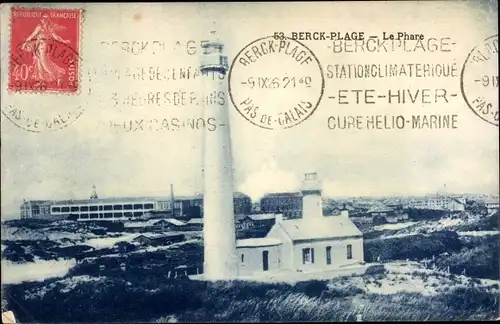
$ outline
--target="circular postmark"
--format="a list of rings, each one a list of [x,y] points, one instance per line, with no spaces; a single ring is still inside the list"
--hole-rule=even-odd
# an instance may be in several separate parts
[[[311,116],[318,106],[323,95],[325,82],[323,70],[319,61],[312,51],[302,43],[290,38],[277,40],[272,37],[265,37],[256,40],[244,47],[236,56],[231,65],[229,73],[229,96],[234,106],[242,116],[253,124],[265,129],[283,129],[290,128],[299,124]]]
[[[486,39],[479,45],[474,48],[469,54],[464,64],[461,74],[461,91],[465,101],[471,110],[482,119],[492,125],[499,126],[498,93],[498,84],[499,80],[498,69],[498,35],[494,35]]]
[[[80,117],[84,110],[81,105],[75,105],[75,98],[67,95],[79,94],[80,68],[80,57],[78,52],[73,48],[69,42],[64,42],[54,39],[43,39],[39,38],[35,40],[25,41],[12,48],[10,54],[7,93],[3,101],[1,109],[4,116],[17,126],[27,131],[41,133],[39,132],[54,131],[66,127]]]

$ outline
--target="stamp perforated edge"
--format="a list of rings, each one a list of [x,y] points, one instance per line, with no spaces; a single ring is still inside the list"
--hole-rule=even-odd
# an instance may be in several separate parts
[[[65,96],[73,96],[81,94],[81,84],[83,80],[83,69],[82,65],[83,59],[82,53],[83,27],[83,23],[85,19],[84,15],[85,9],[77,8],[52,8],[52,10],[75,10],[79,11],[79,19],[78,34],[79,46],[77,54],[79,62],[78,67],[78,75],[79,77],[77,90],[73,92],[52,90],[41,91],[37,90],[29,90],[11,91],[9,88],[9,81],[6,82],[7,93],[14,95],[19,94],[27,94]],[[7,77],[7,81],[10,75],[11,71],[11,66],[10,62],[12,53],[12,11],[15,9],[46,9],[50,10],[49,8],[29,7],[16,5],[10,6],[8,33],[9,31],[9,42],[8,61],[9,59],[7,70],[8,72]]]

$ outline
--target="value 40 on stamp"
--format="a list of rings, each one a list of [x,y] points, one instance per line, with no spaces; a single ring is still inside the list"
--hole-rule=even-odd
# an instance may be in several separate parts
[[[281,129],[294,127],[310,117],[318,106],[322,98],[325,84],[323,70],[318,60],[312,51],[300,42],[289,38],[278,40],[270,36],[253,41],[241,50],[233,61],[229,73],[229,93],[231,101],[240,114],[250,122],[255,125],[265,129]]]

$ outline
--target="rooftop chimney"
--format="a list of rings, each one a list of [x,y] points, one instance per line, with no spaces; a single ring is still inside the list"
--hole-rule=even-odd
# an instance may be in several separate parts
[[[340,213],[340,216],[343,217],[348,218],[349,216],[349,214],[346,204],[343,204],[343,207]]]
[[[302,187],[301,191],[303,195],[303,218],[308,219],[323,217],[322,198],[321,193],[322,195],[321,183],[318,179],[317,172],[311,173],[306,173],[304,179],[302,183]]]
[[[175,202],[174,197],[173,184],[170,184],[171,204],[172,214],[172,218],[175,217]]]
[[[98,196],[96,191],[96,187],[94,184],[92,187],[92,192],[90,198],[91,199],[98,199]]]

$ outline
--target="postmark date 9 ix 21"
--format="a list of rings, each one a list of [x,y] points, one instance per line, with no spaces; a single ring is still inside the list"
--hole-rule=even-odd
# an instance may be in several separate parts
[[[251,123],[265,129],[284,129],[294,127],[310,117],[318,106],[323,95],[325,81],[322,67],[313,52],[302,43],[288,38],[277,40],[272,36],[255,40],[242,49],[233,61],[229,75],[229,93],[231,101],[239,113]]]

